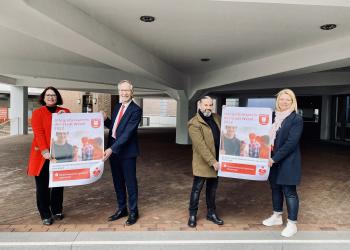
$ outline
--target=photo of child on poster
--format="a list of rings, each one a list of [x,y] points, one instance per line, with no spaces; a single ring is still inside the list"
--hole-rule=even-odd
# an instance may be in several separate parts
[[[255,158],[261,158],[268,159],[270,154],[269,135],[265,134],[257,134],[257,129],[252,127],[243,127],[231,126],[227,125],[221,132],[222,136],[221,139],[220,154],[224,155],[239,156]]]
[[[53,163],[74,162],[96,160],[103,160],[103,141],[102,137],[97,137],[89,138],[87,132],[85,137],[81,131],[72,133],[66,132],[56,132],[56,136],[52,139],[51,146],[51,158]]]

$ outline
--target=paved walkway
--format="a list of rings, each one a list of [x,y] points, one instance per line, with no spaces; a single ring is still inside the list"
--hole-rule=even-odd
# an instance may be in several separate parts
[[[179,231],[176,232],[79,232],[23,233],[0,233],[0,249],[37,249],[50,250],[57,249],[61,250],[65,249],[69,250],[76,249],[93,249],[97,250],[106,249],[138,249],[163,250],[168,249],[175,250],[192,250],[196,249],[201,250],[227,249],[229,250],[236,249],[273,250],[322,250],[337,249],[346,250],[350,249],[350,231],[340,232],[299,232],[296,236],[291,239],[282,239],[277,232],[183,232]]]
[[[266,228],[260,225],[261,220],[271,213],[270,189],[266,182],[258,182],[221,178],[217,195],[217,209],[219,214],[225,221],[225,226],[217,226],[205,220],[205,200],[203,191],[199,213],[199,219],[197,228],[191,229],[187,227],[187,210],[192,181],[191,158],[191,146],[177,145],[173,143],[175,139],[174,130],[162,129],[157,133],[149,129],[140,130],[140,136],[142,155],[138,160],[139,200],[140,218],[137,224],[128,227],[124,225],[124,220],[112,222],[107,222],[107,217],[113,213],[116,207],[115,198],[109,165],[106,163],[106,170],[101,180],[91,185],[69,188],[65,189],[64,211],[67,217],[61,222],[57,222],[48,227],[42,225],[35,203],[35,184],[33,178],[26,176],[26,167],[32,135],[4,138],[0,140],[0,232],[14,232],[57,231],[61,232],[104,231],[174,231],[180,230],[205,231],[280,231],[283,227]],[[302,184],[299,189],[301,203],[300,207],[299,226],[300,231],[350,231],[350,155],[349,147],[312,142],[302,144],[303,174]]]

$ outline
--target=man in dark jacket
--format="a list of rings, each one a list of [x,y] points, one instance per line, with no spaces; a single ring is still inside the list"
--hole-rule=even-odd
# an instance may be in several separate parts
[[[110,162],[114,185],[118,203],[118,209],[113,215],[108,218],[109,221],[113,221],[129,215],[125,225],[130,225],[135,224],[139,217],[137,204],[138,198],[138,190],[136,174],[136,159],[139,154],[139,149],[137,133],[137,129],[142,117],[142,109],[132,101],[133,93],[133,87],[130,81],[126,80],[121,80],[118,85],[119,97],[120,99],[110,119],[104,114],[105,121],[104,123],[106,127],[110,129],[108,140],[108,147],[104,153],[104,160],[110,158]],[[127,196],[128,197],[129,213],[127,209]]]

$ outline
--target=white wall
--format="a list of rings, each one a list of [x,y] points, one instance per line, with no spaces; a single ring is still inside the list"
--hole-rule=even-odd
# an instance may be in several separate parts
[[[143,117],[148,117],[150,118],[150,122],[149,127],[176,127],[176,117],[174,116],[163,117],[159,116],[145,116]],[[146,125],[145,123],[144,126]]]

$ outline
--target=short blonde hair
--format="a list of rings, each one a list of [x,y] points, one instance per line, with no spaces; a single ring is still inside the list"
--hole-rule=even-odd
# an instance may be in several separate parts
[[[280,108],[278,104],[279,98],[282,96],[280,95],[286,94],[291,97],[292,103],[291,109],[296,112],[297,112],[297,102],[296,97],[294,93],[291,89],[284,89],[280,91],[279,91],[276,96],[277,96],[276,99],[275,107],[276,111],[280,111]]]
[[[120,82],[119,80],[118,87],[118,92],[120,88],[121,83],[122,84],[125,83],[129,84],[131,92],[132,97],[134,92],[133,86],[130,80],[121,80]]]

